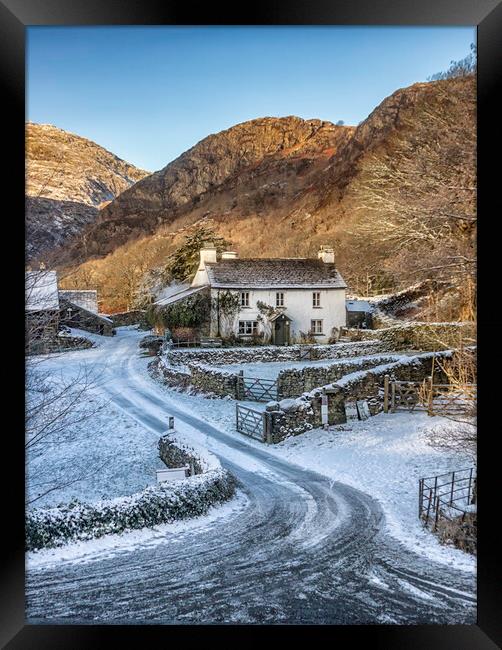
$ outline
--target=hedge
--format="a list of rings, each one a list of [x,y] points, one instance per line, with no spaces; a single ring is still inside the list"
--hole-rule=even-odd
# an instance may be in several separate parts
[[[34,550],[46,547],[57,547],[72,541],[87,540],[114,533],[121,533],[128,530],[143,528],[204,515],[211,506],[229,499],[235,494],[235,480],[229,472],[220,468],[211,470],[203,474],[191,477],[175,484],[159,483],[133,495],[92,503],[81,502],[77,500],[52,508],[38,508],[28,512],[26,518],[26,550]]]

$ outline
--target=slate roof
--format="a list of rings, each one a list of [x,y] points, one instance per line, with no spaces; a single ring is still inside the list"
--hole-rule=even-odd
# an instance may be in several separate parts
[[[210,285],[215,288],[317,288],[346,288],[345,282],[333,263],[327,263],[317,259],[295,258],[273,258],[269,259],[253,258],[223,259],[215,263],[206,263],[206,267]]]
[[[84,312],[84,314],[96,319],[104,321],[108,323],[113,324],[113,320],[107,316],[102,314],[99,314],[82,306],[82,305],[72,301],[65,297],[60,294],[60,309],[68,309],[69,307],[80,312]]]
[[[63,290],[59,289],[59,296],[68,300],[74,304],[98,315],[98,309],[97,290],[84,290],[80,289],[76,290]]]
[[[182,290],[163,298],[156,301],[155,304],[161,306],[165,306],[176,302],[184,299],[191,295],[195,294],[204,289],[207,289],[207,285],[204,286],[192,287],[189,286],[182,289]]]
[[[358,300],[347,300],[346,305],[347,311],[354,312],[369,312],[373,311],[373,307],[371,305],[368,301]]]

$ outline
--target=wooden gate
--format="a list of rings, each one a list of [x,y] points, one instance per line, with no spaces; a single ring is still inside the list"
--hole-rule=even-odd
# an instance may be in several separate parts
[[[471,414],[475,412],[477,393],[477,384],[465,384],[461,385],[451,384],[435,384],[430,376],[421,382],[391,381],[387,374],[384,378],[384,412],[394,412],[399,409],[414,410],[426,410],[430,416],[439,415],[453,416],[461,414]]]
[[[261,441],[265,441],[264,420],[263,413],[236,403],[236,428],[239,432]]]
[[[425,406],[423,402],[423,384],[420,382],[403,382],[393,381],[391,384],[391,411],[394,412],[399,409],[405,409],[410,411],[417,410],[424,410]]]
[[[436,384],[430,383],[429,389],[430,393],[428,403],[428,411],[429,415],[441,415],[452,416],[464,414],[474,413],[476,405],[477,393],[477,384],[452,385],[446,384]]]

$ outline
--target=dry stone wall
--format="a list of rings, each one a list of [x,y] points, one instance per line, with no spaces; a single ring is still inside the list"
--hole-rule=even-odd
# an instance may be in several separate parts
[[[108,317],[112,320],[115,327],[128,326],[137,324],[144,325],[146,322],[145,316],[146,312],[145,310],[133,310],[131,311],[123,312],[112,314]]]
[[[434,357],[448,358],[453,355],[453,351],[442,351],[440,352],[430,352],[383,364],[370,369],[357,371],[346,375],[337,381],[305,393],[297,399],[287,399],[267,404],[266,413],[267,426],[269,439],[273,442],[278,442],[283,439],[322,426],[321,405],[321,395],[326,391],[328,406],[328,424],[337,424],[346,422],[345,403],[362,399],[367,401],[371,415],[375,415],[383,409],[383,385],[386,374],[393,380],[420,382],[431,374]],[[435,376],[439,382],[444,381],[441,371],[435,368]]]
[[[397,361],[402,357],[395,355],[381,355],[373,357],[357,359],[352,362],[335,362],[333,365],[321,367],[317,366],[309,366],[302,368],[284,370],[279,373],[277,380],[277,389],[278,399],[282,399],[290,397],[298,397],[304,392],[312,390],[317,387],[325,385],[336,381],[342,377],[357,370],[363,370],[387,363]]]
[[[266,346],[222,348],[167,349],[165,356],[170,365],[185,365],[191,362],[209,363],[213,365],[219,365],[255,362],[295,361],[309,359],[313,360],[367,355],[387,351],[391,349],[380,341],[356,342],[316,345]]]
[[[194,471],[194,474],[200,474],[204,471],[201,463],[196,455],[187,451],[178,442],[174,442],[169,431],[158,440],[159,457],[168,468],[181,468],[187,465],[193,467]]]
[[[428,351],[443,350],[458,347],[462,344],[471,345],[475,343],[476,337],[476,324],[472,322],[438,322],[400,321],[386,317],[386,322],[378,321],[378,314],[376,311],[375,322],[379,329],[367,330],[348,328],[342,328],[341,335],[348,338],[352,341],[381,341],[384,350],[395,350],[410,349]]]
[[[202,392],[210,393],[222,397],[229,396],[235,399],[241,399],[241,390],[242,381],[241,376],[237,373],[233,373],[223,370],[213,368],[207,365],[195,363],[188,363],[191,380],[191,385]]]
[[[463,345],[475,344],[476,338],[476,324],[472,322],[432,323],[425,322],[406,322],[381,331],[380,341],[395,349],[403,349],[407,348],[430,351],[457,348]]]
[[[159,358],[155,358],[147,367],[154,377],[161,377],[163,382],[167,385],[173,387],[178,387],[184,389],[188,388],[191,384],[191,373],[182,369],[164,365]]]

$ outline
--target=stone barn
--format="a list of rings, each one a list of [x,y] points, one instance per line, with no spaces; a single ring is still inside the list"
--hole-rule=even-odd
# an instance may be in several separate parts
[[[360,300],[346,300],[347,322],[347,327],[354,328],[360,328],[373,329],[373,322],[372,313],[373,309],[371,305],[368,301]]]
[[[97,290],[81,290],[79,289],[75,290],[59,289],[59,297],[65,299],[72,303],[89,311],[98,314],[99,312],[98,305]]]
[[[79,329],[105,336],[113,336],[115,333],[113,322],[110,318],[100,315],[62,297],[60,292],[59,304],[60,306],[59,315],[60,323],[68,327]]]
[[[57,284],[57,276],[55,271],[42,270],[36,271],[27,271],[25,275],[25,335],[27,351],[32,351],[36,348],[41,351],[57,340],[59,325],[59,312],[60,308]]]

